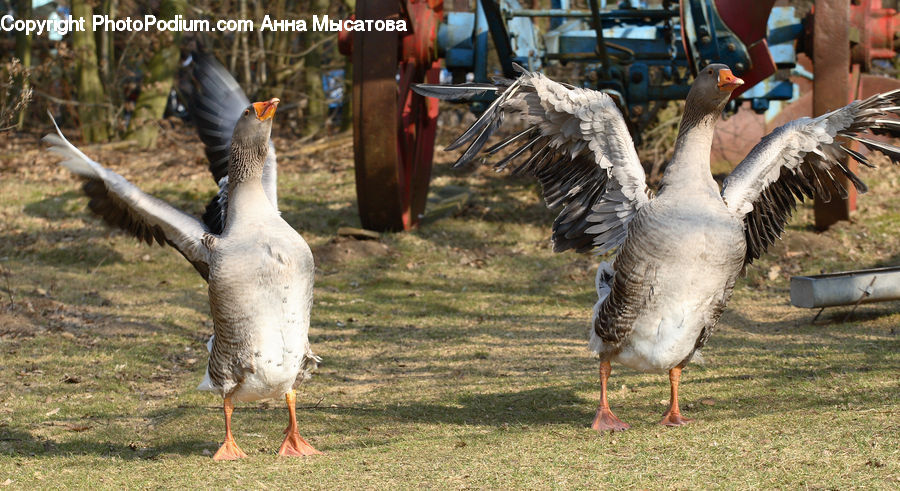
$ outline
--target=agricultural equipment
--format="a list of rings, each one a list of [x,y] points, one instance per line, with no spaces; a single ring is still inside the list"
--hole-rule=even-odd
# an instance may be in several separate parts
[[[354,142],[358,202],[363,227],[376,230],[404,230],[415,226],[424,213],[436,131],[437,101],[412,93],[411,84],[424,81],[437,83],[442,63],[458,82],[468,77],[478,81],[489,81],[488,41],[491,37],[504,77],[515,77],[513,62],[534,70],[554,64],[577,64],[587,87],[605,91],[616,100],[637,140],[667,101],[684,99],[696,70],[712,62],[726,63],[747,83],[735,92],[732,108],[747,100],[754,111],[765,112],[771,101],[792,99],[796,90],[785,74],[796,67],[797,49],[811,51],[813,39],[827,34],[810,15],[802,20],[794,7],[774,7],[775,0],[748,2],[741,0],[662,0],[657,7],[631,8],[628,0],[609,10],[604,0],[587,0],[588,10],[569,10],[569,0],[551,0],[551,9],[525,9],[515,0],[475,0],[474,12],[468,11],[469,0],[357,0],[356,19],[405,19],[409,28],[406,32],[342,32],[341,51],[353,57],[353,96]],[[871,64],[872,59],[893,57],[895,11],[881,8],[881,0],[860,0],[853,8],[856,63]],[[444,11],[448,4],[462,4],[463,11]],[[487,100],[472,104],[477,113]],[[852,31],[849,18],[841,28]],[[544,33],[538,26],[548,24]],[[819,0],[821,4],[839,0]],[[547,17],[550,22],[534,22]]]

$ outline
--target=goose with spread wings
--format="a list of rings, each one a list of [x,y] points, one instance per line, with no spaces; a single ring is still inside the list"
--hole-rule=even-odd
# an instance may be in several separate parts
[[[250,104],[230,75],[214,60],[207,59],[195,68],[203,89],[197,96],[196,107],[206,109],[198,121],[214,171],[224,172],[218,178],[221,188],[201,221],[143,192],[120,175],[95,162],[66,140],[60,131],[44,138],[52,151],[64,159],[59,163],[85,180],[83,189],[90,198],[89,207],[109,224],[126,230],[139,239],[171,245],[195,267],[209,285],[208,292],[215,333],[208,343],[210,354],[207,370],[199,389],[215,392],[224,398],[226,439],[213,459],[228,460],[247,457],[234,440],[231,428],[233,402],[285,397],[289,412],[289,423],[279,453],[288,457],[320,453],[299,435],[295,411],[295,387],[317,366],[318,359],[311,351],[308,336],[314,276],[313,256],[305,240],[279,216],[274,191],[274,150],[269,137],[278,99]],[[213,152],[219,152],[221,158],[213,160]]]
[[[708,340],[730,297],[737,277],[780,236],[797,203],[806,198],[847,195],[837,176],[845,176],[861,192],[867,191],[863,182],[841,162],[847,156],[869,166],[867,158],[847,145],[851,139],[900,161],[900,148],[873,139],[864,134],[871,129],[900,133],[900,91],[880,94],[815,118],[802,118],[778,128],[756,145],[719,188],[710,171],[710,151],[715,126],[733,90],[743,83],[726,65],[712,64],[701,70],[689,91],[672,158],[655,194],[646,186],[645,175],[624,120],[614,100],[605,93],[557,83],[543,75],[524,70],[516,80],[499,80],[494,84],[464,84],[460,86],[419,85],[415,89],[423,95],[461,101],[490,90],[497,98],[474,124],[447,148],[452,150],[469,143],[456,165],[506,149],[508,153],[495,164],[498,170],[512,165],[514,174],[528,174],[539,179],[548,208],[560,210],[551,230],[554,251],[616,251],[613,263],[600,263],[595,283],[599,298],[593,309],[589,348],[600,357],[601,401],[591,428],[598,430],[623,430],[629,427],[611,412],[606,395],[611,360],[641,371],[669,373],[671,398],[661,423],[673,427],[687,422],[678,405],[678,385],[682,369]],[[490,136],[513,113],[524,121],[526,128],[485,149]]]

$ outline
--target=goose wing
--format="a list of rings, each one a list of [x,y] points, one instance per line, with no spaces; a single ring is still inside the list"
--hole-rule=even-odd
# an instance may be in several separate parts
[[[722,195],[729,209],[744,220],[747,248],[745,265],[758,258],[781,234],[797,203],[805,198],[819,197],[828,202],[834,193],[846,198],[847,192],[835,176],[844,175],[861,194],[867,191],[866,185],[840,161],[848,156],[869,167],[873,167],[863,155],[851,149],[848,144],[850,140],[856,140],[871,150],[877,150],[885,154],[895,163],[900,159],[900,148],[864,136],[868,131],[884,132],[900,136],[900,120],[894,119],[900,112],[900,89],[854,102],[844,107],[815,118],[801,118],[777,128],[752,149],[748,155],[724,181]]]
[[[498,96],[477,121],[446,150],[452,150],[471,142],[455,165],[461,165],[472,160],[481,152],[491,156],[507,146],[515,149],[494,166],[500,171],[515,161],[513,174],[530,174],[540,181],[547,207],[560,211],[554,222],[552,238],[555,252],[571,249],[581,252],[594,249],[601,254],[622,244],[627,234],[628,224],[637,210],[650,199],[644,172],[622,115],[612,98],[605,93],[561,84],[517,66],[522,75],[515,80],[499,80],[494,84],[466,84],[461,86],[419,85],[414,90],[424,95],[460,101],[487,92],[496,92]],[[487,140],[509,114],[518,114],[526,122],[527,128],[486,149]]]
[[[210,231],[203,223],[166,203],[143,192],[120,175],[93,161],[67,140],[53,121],[57,134],[48,134],[42,140],[50,145],[49,150],[63,158],[60,164],[85,180],[83,191],[90,197],[89,208],[111,225],[122,229],[151,245],[155,239],[160,245],[167,243],[180,252],[207,281],[209,270],[209,250],[204,239]]]
[[[191,114],[194,119],[200,138],[204,143],[210,171],[219,187],[219,191],[207,206],[203,219],[212,232],[218,234],[224,229],[227,208],[228,170],[231,140],[235,125],[242,113],[251,103],[235,79],[216,59],[212,54],[199,52],[193,54],[193,74],[197,88],[191,100]],[[277,208],[277,163],[274,145],[270,139],[268,153],[264,164],[262,180],[265,191],[271,203]]]

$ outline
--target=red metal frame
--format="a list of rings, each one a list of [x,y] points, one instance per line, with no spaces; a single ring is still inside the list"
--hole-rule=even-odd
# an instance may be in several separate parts
[[[850,3],[850,23],[855,27],[859,34],[859,42],[853,45],[851,52],[852,62],[860,64],[863,72],[870,71],[872,59],[892,59],[896,54],[893,48],[894,44],[894,36],[898,28],[896,10],[882,7],[882,0],[862,0],[856,4]]]
[[[750,3],[745,0],[715,0],[714,5],[722,21],[741,41],[747,48],[750,59],[750,66],[738,73],[745,83],[733,91],[731,98],[735,98],[761,81],[775,73],[776,66],[769,50],[766,39],[768,18],[776,0],[758,0]]]

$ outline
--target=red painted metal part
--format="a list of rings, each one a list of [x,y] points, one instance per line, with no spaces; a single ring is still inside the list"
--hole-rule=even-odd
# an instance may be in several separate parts
[[[438,111],[438,100],[423,97],[411,91],[411,84],[425,81],[438,83],[440,67],[436,46],[437,30],[443,15],[443,0],[358,0],[356,16],[361,19],[391,18],[407,20],[408,32],[381,33],[373,32],[353,33],[352,42],[343,41],[342,52],[352,52],[354,68],[354,148],[359,212],[364,228],[382,231],[407,230],[416,226],[424,213],[432,163]]]
[[[766,39],[767,29],[767,22],[775,0],[758,0],[750,3],[745,0],[714,0],[714,6],[723,22],[741,41],[747,48],[750,59],[750,65],[742,70],[737,70],[737,74],[745,81],[744,85],[733,91],[732,98],[738,97],[742,93],[751,88],[759,82],[775,73],[776,66],[769,50]]]
[[[352,47],[353,33],[342,29],[338,34],[338,49],[341,54],[345,56],[352,56]],[[352,14],[347,20],[356,20],[356,15]]]
[[[850,21],[858,34],[858,39],[851,49],[852,62],[860,64],[863,72],[870,71],[872,59],[892,59],[896,54],[893,48],[894,44],[894,37],[898,29],[897,11],[889,8],[882,8],[882,0],[862,0],[857,4],[850,4]]]

